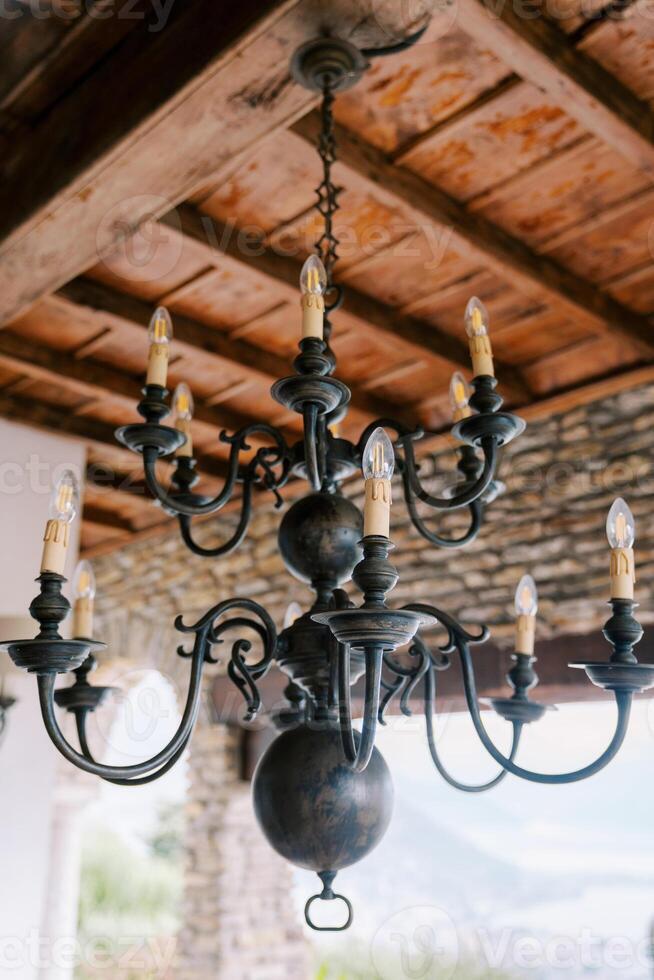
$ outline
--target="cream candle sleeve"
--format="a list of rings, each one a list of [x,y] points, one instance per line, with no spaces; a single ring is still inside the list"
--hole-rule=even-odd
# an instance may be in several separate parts
[[[390,531],[391,482],[387,479],[377,478],[368,478],[365,485],[364,524],[364,536],[377,535],[389,537]]]

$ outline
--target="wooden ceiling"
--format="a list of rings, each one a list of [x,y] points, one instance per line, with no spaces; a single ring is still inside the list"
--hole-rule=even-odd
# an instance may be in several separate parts
[[[154,304],[165,303],[174,315],[171,381],[188,380],[198,401],[193,433],[207,488],[220,485],[226,452],[216,435],[262,417],[297,437],[299,421],[269,398],[270,382],[288,371],[299,333],[298,273],[318,234],[314,189],[319,181],[316,100],[289,80],[288,61],[297,44],[329,29],[362,44],[382,44],[419,26],[428,3],[413,4],[414,21],[402,22],[404,4],[358,0],[219,3],[197,0],[174,6],[160,30],[152,1],[129,4],[43,0],[44,17],[15,0],[15,16],[0,25],[0,415],[82,438],[90,447],[82,543],[89,554],[160,527],[164,515],[146,498],[136,459],[115,445],[113,429],[133,419],[147,352],[146,329]],[[548,0],[535,16],[521,17],[517,5],[460,0],[436,15],[420,44],[403,54],[375,60],[360,85],[337,98],[338,181],[342,186],[337,279],[347,286],[343,307],[334,320],[333,346],[354,399],[344,432],[353,438],[368,420],[388,413],[439,432],[449,424],[447,389],[452,370],[469,368],[461,315],[471,294],[488,305],[501,389],[508,402],[533,417],[654,377],[654,22],[646,1]]]

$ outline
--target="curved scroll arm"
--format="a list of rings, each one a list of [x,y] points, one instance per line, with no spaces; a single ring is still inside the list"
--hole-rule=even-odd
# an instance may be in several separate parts
[[[364,711],[361,735],[357,747],[352,722],[350,679],[350,649],[348,645],[338,643],[338,674],[339,712],[341,740],[347,766],[354,772],[361,772],[365,770],[370,760],[374,746],[380,707],[383,648],[374,644],[365,649],[365,668]]]
[[[417,511],[416,500],[412,489],[408,466],[404,465],[401,469],[405,500],[409,516],[414,526],[421,535],[431,543],[440,548],[460,548],[470,543],[478,536],[482,521],[482,502],[478,499],[468,504],[471,518],[469,528],[459,538],[446,538],[427,528]]]
[[[615,756],[623,744],[627,729],[631,710],[632,692],[616,691],[617,719],[614,733],[607,747],[601,755],[591,763],[577,770],[560,774],[540,773],[525,769],[515,764],[511,758],[504,755],[495,745],[486,730],[479,707],[473,665],[469,647],[469,642],[479,642],[479,638],[471,637],[456,620],[431,605],[417,604],[406,607],[416,611],[427,612],[437,617],[448,629],[448,643],[440,648],[444,652],[458,651],[461,661],[466,701],[476,732],[482,744],[495,761],[511,774],[529,781],[545,784],[565,784],[580,781],[593,775],[605,767]],[[487,638],[488,632],[484,627],[483,638]]]
[[[243,489],[241,503],[241,512],[238,524],[231,538],[222,544],[212,548],[199,545],[193,540],[192,531],[192,518],[185,514],[179,514],[178,518],[182,540],[189,549],[195,554],[202,557],[219,557],[229,554],[239,547],[245,537],[250,523],[252,512],[252,490],[253,480],[245,479],[243,483]]]
[[[183,754],[190,739],[191,732],[172,757],[163,766],[152,773],[141,777],[127,778],[117,778],[101,777],[114,785],[127,786],[139,786],[147,784],[156,780],[172,769]],[[81,750],[86,759],[92,762],[96,762],[90,750],[86,734],[86,722],[88,714],[87,708],[75,712],[76,727]]]
[[[617,719],[613,736],[604,752],[590,764],[577,770],[560,774],[545,774],[531,771],[518,766],[497,749],[487,732],[479,711],[473,667],[469,651],[465,645],[459,651],[461,658],[467,704],[477,733],[482,743],[491,756],[510,773],[530,781],[547,784],[563,784],[579,781],[589,777],[603,769],[615,756],[623,744],[627,731],[631,708],[632,693],[616,691]]]
[[[159,482],[156,475],[157,450],[151,447],[146,447],[143,452],[144,473],[146,484],[154,497],[170,512],[191,517],[214,513],[220,510],[230,500],[239,477],[239,458],[241,450],[249,450],[247,439],[254,434],[261,434],[270,437],[275,443],[275,447],[265,447],[257,453],[249,468],[254,464],[263,465],[266,461],[266,455],[274,454],[276,462],[282,463],[282,473],[272,487],[270,477],[262,482],[271,489],[277,489],[287,481],[290,470],[290,454],[284,438],[278,429],[265,423],[255,423],[243,428],[230,437],[224,431],[220,437],[223,442],[229,443],[231,447],[228,463],[228,471],[223,488],[217,496],[208,500],[190,502],[166,491]],[[269,477],[271,461],[269,458],[266,464]]]
[[[107,779],[129,779],[133,777],[140,777],[161,769],[175,756],[182,751],[189,739],[196,722],[200,703],[202,673],[208,648],[207,629],[197,632],[192,657],[190,684],[184,711],[177,731],[166,747],[149,760],[128,766],[112,766],[96,762],[75,750],[67,741],[57,722],[54,706],[54,688],[57,674],[51,673],[38,675],[37,679],[41,712],[46,730],[51,740],[60,753],[70,762],[82,770]]]
[[[469,793],[479,793],[489,790],[497,785],[508,775],[508,771],[503,767],[495,777],[482,784],[471,784],[463,783],[451,776],[443,764],[438,754],[435,737],[433,719],[436,688],[433,666],[429,668],[425,677],[424,698],[424,708],[427,738],[430,754],[435,767],[443,779],[455,789]],[[518,750],[523,725],[521,722],[513,722],[513,735],[509,758],[512,762]]]
[[[216,605],[209,610],[194,625],[186,626],[180,616],[176,621],[176,628],[183,633],[194,633],[198,636],[206,633],[209,643],[214,644],[222,642],[221,636],[230,629],[243,626],[256,632],[263,644],[262,658],[253,664],[248,664],[244,656],[251,648],[251,642],[243,637],[234,641],[227,670],[229,677],[241,692],[246,702],[247,712],[244,721],[251,721],[261,708],[261,701],[256,682],[265,676],[272,664],[277,644],[277,635],[274,623],[267,611],[258,603],[248,598],[231,598]],[[233,609],[246,610],[256,616],[261,622],[240,616],[218,622],[224,615]]]
[[[405,473],[405,487],[410,487],[411,495],[437,510],[448,511],[468,506],[478,500],[487,491],[495,476],[498,460],[498,444],[492,436],[484,436],[480,443],[483,455],[483,466],[476,480],[463,484],[459,492],[450,497],[435,497],[426,491],[419,480],[413,445],[415,434],[401,435],[398,442],[403,451],[402,469]]]

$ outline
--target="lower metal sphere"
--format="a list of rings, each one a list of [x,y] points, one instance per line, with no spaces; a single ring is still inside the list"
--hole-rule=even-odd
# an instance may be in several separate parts
[[[261,828],[271,846],[284,858],[297,866],[314,871],[338,870],[360,861],[380,842],[389,825],[393,804],[393,787],[390,773],[381,753],[375,748],[368,766],[363,773],[353,773],[343,764],[339,729],[335,726],[313,730],[303,725],[280,734],[266,751],[258,764],[253,781],[254,809]]]
[[[342,495],[318,492],[310,494],[294,503],[282,519],[279,530],[279,546],[282,557],[289,571],[298,579],[305,582],[330,582],[335,587],[348,581],[355,566],[362,556],[359,542],[362,536],[363,522],[361,511],[350,501]]]

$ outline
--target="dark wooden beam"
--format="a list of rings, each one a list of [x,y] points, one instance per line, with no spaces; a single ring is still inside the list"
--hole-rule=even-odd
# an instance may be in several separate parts
[[[0,417],[59,434],[69,435],[87,442],[119,449],[120,447],[115,438],[115,429],[112,425],[86,415],[76,415],[69,411],[29,398],[0,391]],[[198,463],[198,470],[212,476],[223,478],[227,475],[227,463],[214,457],[200,456]]]
[[[161,220],[173,227],[181,227],[182,232],[193,241],[242,263],[286,287],[293,296],[297,296],[299,276],[302,263],[290,256],[279,253],[272,248],[261,245],[246,256],[238,246],[238,235],[232,230],[185,203]],[[428,323],[403,314],[370,296],[348,286],[345,291],[342,309],[368,324],[371,328],[405,340],[422,352],[426,351],[458,368],[469,369],[470,361],[468,346],[464,341]],[[499,363],[497,372],[514,397],[525,398],[528,392],[526,384],[515,368]],[[387,403],[386,414],[390,411]]]
[[[39,378],[54,384],[73,387],[86,393],[101,395],[121,395],[134,402],[138,400],[143,379],[87,358],[82,358],[46,347],[40,343],[35,343],[9,331],[1,331],[0,336],[0,364],[34,378]],[[252,422],[252,417],[231,410],[224,406],[218,409],[204,404],[201,400],[195,399],[195,419],[218,428],[236,430]]]
[[[575,47],[568,36],[540,11],[534,16],[526,16],[520,5],[489,0],[461,0],[458,6],[458,25],[485,49],[490,49],[517,74],[553,96],[557,105],[561,106],[586,129],[617,150],[639,168],[654,176],[654,114],[650,106],[587,54]]]
[[[337,127],[336,136],[340,161],[362,177],[375,183],[378,194],[386,195],[391,202],[401,202],[412,210],[418,222],[427,221],[452,228],[456,246],[474,255],[503,278],[512,282],[524,292],[541,300],[545,296],[565,305],[573,316],[582,314],[585,320],[592,318],[600,329],[604,329],[635,343],[647,354],[654,352],[654,332],[649,318],[629,310],[593,285],[570,272],[550,258],[533,252],[523,243],[480,215],[468,211],[463,204],[417,175],[394,164],[380,151],[341,127]],[[295,132],[312,143],[317,139],[320,123],[318,115],[312,112],[292,126]]]
[[[85,503],[82,512],[82,519],[115,530],[119,530],[130,534],[133,530],[133,525],[131,520],[110,509],[91,503]]]
[[[168,5],[168,18],[153,31],[150,17],[141,20],[38,120],[24,139],[12,140],[3,151],[3,179],[0,189],[0,323],[7,322],[43,296],[94,264],[142,223],[165,212],[216,177],[221,168],[279,128],[284,128],[317,101],[315,95],[292,83],[288,67],[294,49],[314,36],[332,31],[362,46],[382,44],[406,31],[405,12],[385,0],[371,18],[368,0],[342,0],[329,4],[292,0],[188,0]]]

